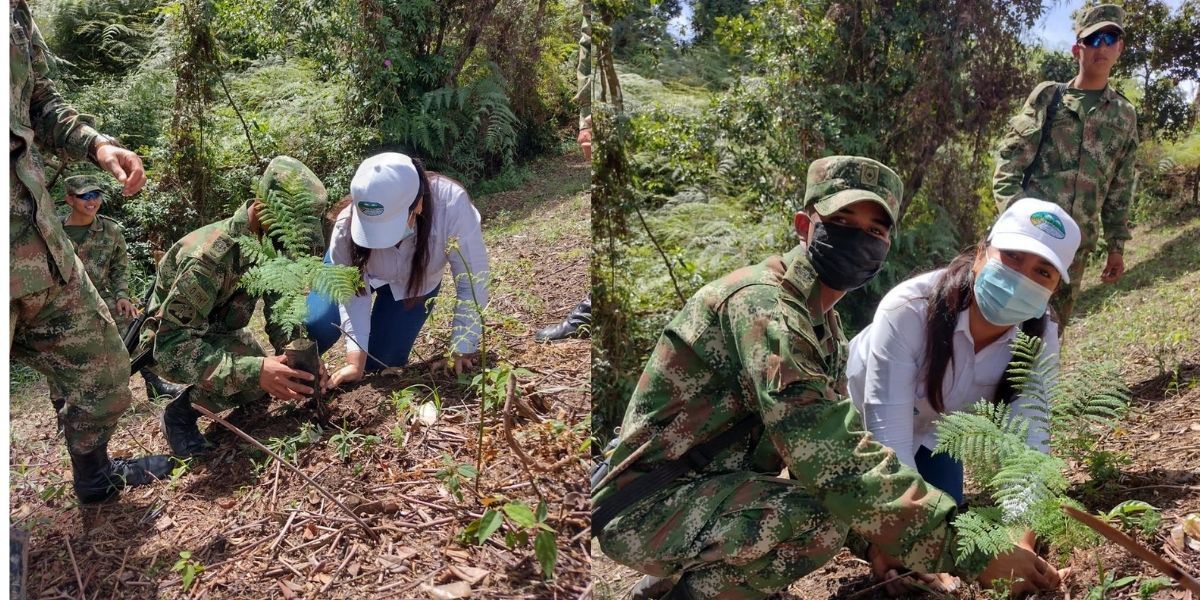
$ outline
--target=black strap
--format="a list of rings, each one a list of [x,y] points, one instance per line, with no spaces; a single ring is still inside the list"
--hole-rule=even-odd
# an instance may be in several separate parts
[[[605,499],[601,504],[593,506],[591,525],[593,538],[597,536],[609,522],[634,503],[665,487],[673,481],[689,472],[702,470],[720,453],[739,441],[747,435],[761,422],[755,414],[745,418],[714,438],[689,450],[680,458],[664,463],[654,470],[639,477]]]
[[[1046,112],[1041,129],[1041,134],[1036,152],[1034,157],[1024,171],[1021,186],[1023,192],[1026,190],[1036,164],[1041,158],[1041,153],[1051,129],[1053,121],[1064,94],[1067,87],[1067,83],[1058,83],[1055,87],[1055,92],[1049,104],[1046,108]]]

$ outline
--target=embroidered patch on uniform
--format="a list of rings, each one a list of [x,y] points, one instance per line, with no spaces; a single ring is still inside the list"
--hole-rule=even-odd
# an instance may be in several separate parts
[[[384,208],[382,204],[368,201],[362,201],[357,203],[360,212],[367,216],[377,216],[383,214]]]
[[[879,171],[877,165],[864,164],[859,165],[859,176],[861,184],[874,186],[878,184]]]
[[[1059,218],[1052,213],[1043,211],[1034,213],[1030,218],[1031,223],[1037,228],[1047,234],[1057,239],[1064,239],[1066,235],[1065,227]]]
[[[212,301],[212,296],[199,282],[191,278],[185,278],[177,282],[164,309],[164,319],[172,321],[180,325],[192,325],[198,323],[201,317],[198,311],[198,306],[208,306]]]

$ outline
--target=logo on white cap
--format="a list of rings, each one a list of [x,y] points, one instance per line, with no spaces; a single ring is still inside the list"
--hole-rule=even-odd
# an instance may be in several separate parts
[[[1065,239],[1066,235],[1065,227],[1057,216],[1050,212],[1040,211],[1031,215],[1030,222],[1041,231],[1057,239]]]
[[[375,202],[367,201],[359,201],[357,205],[360,211],[367,216],[377,216],[383,214],[385,209],[383,205]]]

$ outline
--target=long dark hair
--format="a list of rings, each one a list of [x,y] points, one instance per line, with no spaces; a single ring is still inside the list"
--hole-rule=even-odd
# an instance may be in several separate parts
[[[411,159],[417,171],[420,183],[417,200],[423,200],[423,209],[416,217],[416,245],[410,266],[410,274],[407,292],[410,299],[415,300],[421,290],[422,277],[420,277],[427,265],[429,256],[428,241],[432,230],[434,215],[432,192],[429,180],[431,175],[438,177],[438,173],[426,170],[422,161],[416,157]],[[371,249],[360,246],[351,239],[351,265],[357,269],[364,278],[366,266],[371,254]],[[335,221],[342,210],[349,206],[353,198],[348,194],[329,211],[328,218]],[[416,208],[417,201],[410,206],[410,211]],[[367,293],[365,288],[360,294]]]
[[[933,289],[926,298],[928,302],[926,325],[926,345],[924,362],[927,394],[932,407],[939,413],[943,413],[945,409],[942,385],[947,369],[953,359],[953,338],[959,314],[974,302],[974,279],[972,267],[977,257],[987,250],[987,240],[981,240],[976,246],[955,257],[936,281]],[[1008,404],[1015,400],[1016,390],[1010,379],[1012,367],[1011,363],[1006,368],[997,387],[993,402]],[[1021,330],[1028,335],[1042,337],[1045,330],[1045,315],[1021,323]]]

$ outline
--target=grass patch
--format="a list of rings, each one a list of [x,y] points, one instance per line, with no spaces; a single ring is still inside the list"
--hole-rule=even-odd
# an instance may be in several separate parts
[[[1183,362],[1200,360],[1195,341],[1200,339],[1200,218],[1179,224],[1135,231],[1125,250],[1126,273],[1115,286],[1099,282],[1104,259],[1093,259],[1085,275],[1083,289],[1072,325],[1067,329],[1063,346],[1063,365],[1120,359],[1126,379],[1136,381],[1177,371]]]
[[[680,112],[700,113],[707,110],[713,97],[713,93],[703,88],[676,82],[647,78],[632,72],[624,72],[619,74],[626,110],[636,110],[642,108],[658,107]]]

